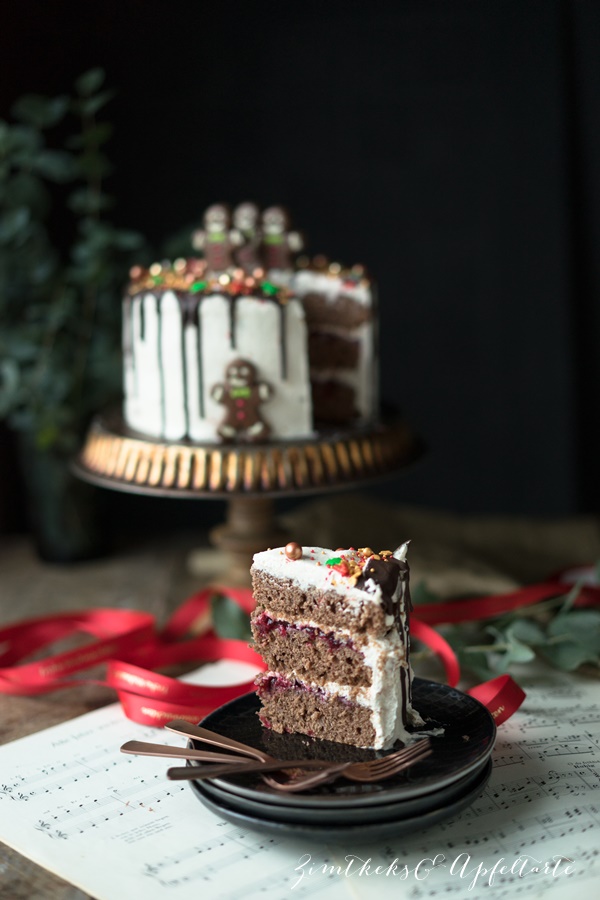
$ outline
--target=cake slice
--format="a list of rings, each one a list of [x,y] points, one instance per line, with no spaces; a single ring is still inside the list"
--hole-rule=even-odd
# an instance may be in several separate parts
[[[259,715],[263,725],[279,733],[294,732],[365,748],[389,748],[398,740],[407,741],[409,724],[424,724],[411,705],[412,672],[409,657],[409,615],[411,607],[406,543],[395,551],[373,552],[370,548],[334,550],[292,544],[256,554],[251,571],[256,608],[251,620],[255,648],[267,664],[267,671],[257,677],[257,691],[262,707]]]

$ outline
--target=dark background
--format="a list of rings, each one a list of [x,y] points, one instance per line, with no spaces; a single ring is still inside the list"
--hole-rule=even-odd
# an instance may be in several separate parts
[[[105,113],[117,129],[108,150],[116,168],[109,188],[117,197],[116,222],[140,230],[157,243],[183,226],[198,223],[203,209],[215,200],[286,204],[313,250],[348,263],[364,262],[379,284],[382,315],[381,363],[383,400],[399,406],[428,442],[429,453],[419,466],[378,491],[399,500],[463,512],[559,515],[600,509],[598,408],[600,316],[600,7],[598,0],[465,0],[396,2],[160,2],[152,0],[93,3],[20,2],[4,10],[0,42],[0,115],[7,115],[13,101],[24,92],[61,93],[88,67],[103,66],[117,94]],[[160,523],[211,518],[207,504],[110,496],[120,516],[154,516]]]

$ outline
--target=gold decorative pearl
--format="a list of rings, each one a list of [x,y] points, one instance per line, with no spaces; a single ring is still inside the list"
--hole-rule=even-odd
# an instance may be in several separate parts
[[[288,543],[285,547],[285,554],[288,559],[293,560],[299,560],[302,556],[302,547],[296,542],[293,541]]]

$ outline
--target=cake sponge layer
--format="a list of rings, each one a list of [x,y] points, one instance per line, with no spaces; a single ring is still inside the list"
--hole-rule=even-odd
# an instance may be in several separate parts
[[[381,605],[371,602],[367,594],[363,594],[363,598],[350,605],[343,594],[332,585],[331,588],[306,585],[286,577],[280,578],[272,576],[266,572],[253,568],[252,573],[253,593],[256,603],[257,610],[266,610],[284,620],[315,621],[324,628],[352,630],[358,634],[373,637],[382,637],[390,631],[392,624]]]
[[[259,716],[263,724],[278,733],[297,732],[325,740],[352,744],[358,747],[370,748],[376,744],[376,732],[371,720],[371,710],[347,700],[270,673],[259,677],[257,691],[262,703],[262,709]]]
[[[324,631],[309,625],[295,624],[273,618],[265,612],[253,616],[251,623],[255,649],[260,654],[270,670],[293,675],[300,680],[322,685],[332,682],[350,686],[367,687],[372,684],[372,670],[365,662],[364,654],[349,637],[330,631]]]

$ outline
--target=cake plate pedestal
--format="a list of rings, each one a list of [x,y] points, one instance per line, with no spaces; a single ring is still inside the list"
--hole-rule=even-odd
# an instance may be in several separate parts
[[[343,429],[321,432],[312,440],[235,445],[160,441],[128,430],[118,415],[108,415],[96,419],[91,426],[81,453],[72,465],[80,478],[97,485],[126,492],[166,497],[227,500],[226,520],[210,532],[211,544],[225,554],[221,580],[229,584],[248,584],[251,559],[255,552],[287,542],[291,537],[277,526],[274,502],[279,497],[302,496],[354,488],[396,474],[416,461],[422,454],[423,444],[402,418],[388,417],[376,426],[364,429]]]

